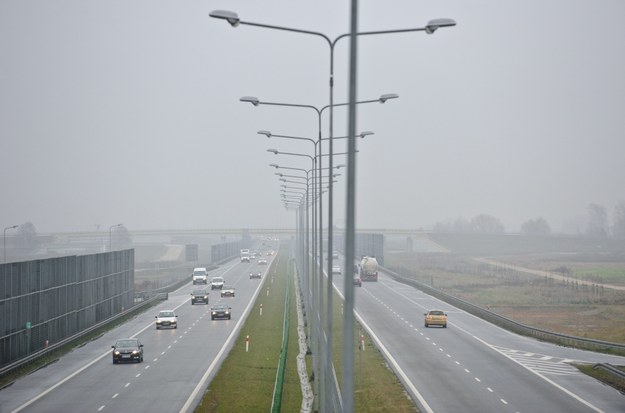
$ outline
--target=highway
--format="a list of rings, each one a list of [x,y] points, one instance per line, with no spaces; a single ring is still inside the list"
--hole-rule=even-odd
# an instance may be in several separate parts
[[[568,363],[575,361],[588,363],[605,362],[625,366],[625,358],[561,347],[511,333],[425,294],[413,287],[398,282],[380,271],[379,282],[363,282],[362,288],[356,287],[356,302],[355,309],[357,316],[372,332],[392,361],[408,391],[419,401],[424,411],[440,413],[473,412],[509,412],[513,413],[558,412],[625,412],[625,395],[581,373]],[[448,328],[424,327],[424,312],[434,308],[444,309],[448,314]],[[343,288],[343,276],[335,274],[334,285],[340,292]]]
[[[209,300],[211,304],[218,302],[228,303],[232,308],[232,320],[210,320],[210,305],[191,305],[190,292],[204,285],[192,285],[190,274],[188,284],[169,294],[168,299],[131,320],[114,328],[102,336],[62,357],[59,361],[18,380],[11,386],[0,391],[0,413],[13,412],[147,412],[181,412],[192,411],[214,374],[242,324],[246,313],[260,290],[272,261],[272,255],[265,266],[255,263],[240,263],[238,258],[209,273],[209,279],[214,276],[224,276],[227,284],[236,286],[236,296],[220,298],[219,290],[211,291]],[[138,337],[144,345],[144,363],[112,364],[111,347],[117,338]],[[174,309],[178,317],[178,329],[155,329],[155,316],[161,309]],[[262,271],[263,279],[248,279],[251,269]]]
[[[448,413],[463,412],[509,412],[514,413],[555,412],[625,412],[625,395],[581,373],[568,363],[575,361],[591,363],[602,362],[625,365],[625,358],[560,347],[510,333],[427,295],[412,287],[395,281],[381,272],[379,282],[365,282],[361,288],[356,287],[356,312],[359,319],[372,333],[408,391],[418,402],[424,412]],[[188,284],[170,294],[168,300],[68,354],[55,363],[19,380],[0,392],[0,413],[17,412],[100,412],[153,411],[182,412],[192,411],[232,342],[254,297],[259,292],[272,258],[267,265],[232,261],[211,272],[208,276],[224,276],[227,283],[236,286],[236,298],[220,298],[217,289],[210,294],[210,302],[228,302],[232,308],[233,320],[210,320],[210,306],[190,304],[190,292],[199,286]],[[112,365],[111,347],[116,338],[137,337],[145,344],[145,362]],[[441,308],[449,314],[448,328],[424,328],[423,313],[430,308]],[[178,315],[179,329],[155,330],[154,317],[160,309],[174,309]],[[263,280],[249,280],[251,269],[263,271]],[[344,275],[335,275],[335,285],[340,292]]]

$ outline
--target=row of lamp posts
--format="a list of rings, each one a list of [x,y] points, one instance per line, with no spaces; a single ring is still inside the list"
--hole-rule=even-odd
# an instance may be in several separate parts
[[[326,41],[330,51],[330,104],[320,109],[314,106],[283,103],[263,102],[253,97],[242,97],[241,101],[249,102],[257,106],[261,104],[310,108],[318,113],[318,140],[309,139],[315,145],[315,156],[301,154],[285,153],[290,155],[307,156],[311,159],[311,169],[306,171],[306,193],[284,195],[286,207],[298,207],[299,231],[305,230],[304,250],[299,264],[303,266],[304,288],[312,290],[305,292],[308,317],[313,317],[313,339],[312,343],[315,399],[315,410],[323,412],[336,411],[353,412],[354,370],[353,310],[354,306],[353,281],[346,275],[344,289],[345,294],[343,340],[343,378],[340,392],[334,380],[332,364],[333,300],[332,254],[333,248],[333,173],[334,168],[333,133],[333,107],[349,105],[350,111],[347,160],[347,225],[345,237],[345,261],[348,265],[354,261],[355,219],[355,140],[357,136],[355,132],[355,104],[373,101],[356,102],[355,95],[356,60],[357,38],[361,36],[414,32],[434,33],[439,28],[456,26],[453,19],[432,19],[425,27],[402,29],[357,32],[357,0],[352,0],[350,32],[332,39],[320,32],[252,22],[241,20],[237,14],[231,11],[217,10],[210,13],[210,17],[225,20],[233,27],[244,25],[316,36]],[[327,190],[328,195],[327,274],[326,308],[324,308],[322,287],[323,283],[323,187],[321,143],[321,113],[329,108],[328,163],[329,176]],[[350,38],[350,102],[339,104],[333,103],[334,75],[334,51],[336,43],[343,38]],[[312,223],[313,232],[309,234],[308,209],[310,204],[313,210]],[[382,103],[398,95],[383,95],[378,101]],[[258,131],[266,136],[286,137],[283,135],[273,135],[266,131]],[[311,267],[313,275],[317,274],[317,281],[310,277]],[[324,315],[326,319],[326,332],[322,326]],[[310,234],[313,240],[312,246],[307,242]],[[317,358],[321,353],[325,356],[323,362]],[[284,154],[277,150],[269,150],[276,154]],[[298,169],[278,166],[274,164],[275,168]],[[309,258],[312,254],[313,260],[309,267]],[[308,139],[304,138],[288,137],[292,139]]]

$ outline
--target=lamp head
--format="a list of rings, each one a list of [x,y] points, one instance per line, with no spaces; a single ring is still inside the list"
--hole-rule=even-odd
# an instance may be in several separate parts
[[[269,148],[271,149],[267,149],[267,152],[269,152],[273,153],[277,155],[280,152],[276,149]]]
[[[251,96],[245,96],[240,98],[240,101],[244,102],[248,102],[253,104],[254,106],[258,106],[259,104],[260,103],[258,98]]]
[[[215,10],[211,12],[210,11],[209,16],[214,18],[226,20],[232,27],[236,27],[240,24],[240,19],[236,13],[231,11],[223,10]]]
[[[364,138],[366,136],[372,135],[375,133],[371,131],[364,131],[359,134],[360,138]]]
[[[270,138],[272,135],[270,131],[262,130],[260,130],[256,133],[263,135],[264,135],[268,138]]]
[[[452,27],[456,25],[456,22],[452,19],[446,18],[442,18],[440,19],[436,19],[429,21],[427,25],[425,30],[427,34],[433,34],[438,28],[445,27]]]
[[[277,169],[281,167],[280,166],[276,164],[271,164],[268,166],[273,167]]]
[[[380,103],[384,103],[388,100],[391,99],[395,99],[399,97],[398,95],[393,93],[388,93],[390,94],[384,94],[380,96],[379,101]]]

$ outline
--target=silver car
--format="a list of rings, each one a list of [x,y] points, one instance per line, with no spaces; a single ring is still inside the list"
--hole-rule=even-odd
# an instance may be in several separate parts
[[[177,316],[173,310],[161,310],[156,317],[155,315],[156,321],[156,329],[167,328],[172,328],[177,329]]]

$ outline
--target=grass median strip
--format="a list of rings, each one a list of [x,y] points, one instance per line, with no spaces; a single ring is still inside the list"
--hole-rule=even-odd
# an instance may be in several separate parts
[[[287,276],[293,276],[288,261],[289,254],[284,247],[274,261],[269,272],[263,281],[263,287],[248,318],[245,323],[235,344],[215,377],[210,384],[200,404],[195,411],[199,413],[270,411],[281,347],[285,308],[285,295],[287,291]],[[287,412],[298,411],[301,403],[301,392],[295,364],[296,345],[287,354],[287,364],[284,381],[282,404],[282,411]],[[297,320],[293,287],[288,292],[291,296],[289,334],[289,342],[297,343]],[[249,351],[246,352],[246,339],[249,335]],[[262,316],[259,314],[262,303]]]
[[[243,412],[270,411],[281,349],[287,277],[293,277],[293,270],[288,261],[289,253],[284,247],[275,259],[264,283],[263,288],[233,348],[210,384],[195,412],[200,413]],[[416,407],[369,337],[363,332],[365,341],[365,352],[356,351],[355,370],[355,410],[359,412],[416,412]],[[294,287],[291,281],[290,295],[289,348],[282,397],[281,412],[292,412],[300,410],[302,398],[296,363],[297,349],[297,317]],[[340,381],[342,325],[341,299],[336,295],[334,311],[334,361]],[[358,326],[354,332],[357,346],[361,332]],[[245,347],[245,338],[250,336],[248,353]],[[263,312],[260,316],[260,304],[263,304]],[[309,368],[311,356],[307,356]]]

